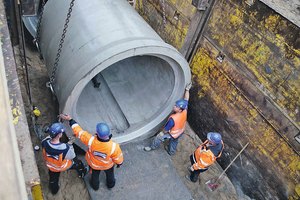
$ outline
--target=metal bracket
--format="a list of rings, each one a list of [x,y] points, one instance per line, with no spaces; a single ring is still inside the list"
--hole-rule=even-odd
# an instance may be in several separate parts
[[[50,81],[46,83],[46,87],[49,88],[52,94],[55,95],[54,89],[52,83]]]
[[[136,0],[128,0],[128,3],[135,8],[136,2]]]
[[[221,52],[219,52],[218,56],[215,58],[221,63],[222,63],[225,57],[225,55]]]
[[[294,137],[296,141],[300,144],[300,132]]]

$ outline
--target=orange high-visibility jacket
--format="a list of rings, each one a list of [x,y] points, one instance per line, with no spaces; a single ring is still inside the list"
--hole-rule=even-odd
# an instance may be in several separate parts
[[[208,142],[209,141],[205,141],[204,143],[197,148],[193,155],[193,158],[195,162],[193,165],[194,170],[205,169],[206,169],[216,161],[216,159],[220,157],[222,153],[223,148],[224,146],[222,141],[222,149],[219,154],[220,155],[215,156],[211,150],[206,147],[206,145]]]
[[[60,172],[68,170],[72,165],[74,161],[67,159],[64,158],[64,152],[66,152],[68,151],[67,147],[66,149],[53,149],[53,151],[55,151],[59,154],[47,153],[45,146],[44,148],[43,146],[43,155],[45,162],[46,160],[46,165],[50,171],[56,172]],[[44,141],[44,144],[48,142],[49,143],[50,138]],[[68,146],[65,144],[61,144],[59,145],[63,145],[66,147]]]
[[[187,118],[187,111],[186,109],[181,112],[170,115],[169,120],[171,117],[174,121],[174,125],[169,132],[171,136],[175,139],[177,138],[184,132]]]
[[[122,164],[123,162],[123,156],[122,151],[119,145],[111,140],[110,140],[106,142],[102,142],[97,139],[97,137],[92,135],[86,131],[85,131],[76,123],[72,125],[72,129],[76,137],[80,139],[84,144],[88,146],[88,150],[86,153],[85,157],[89,166],[93,169],[96,170],[106,170],[111,168],[116,164]]]

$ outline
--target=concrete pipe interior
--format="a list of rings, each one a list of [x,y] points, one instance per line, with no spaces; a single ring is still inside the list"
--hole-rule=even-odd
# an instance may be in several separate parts
[[[54,90],[58,100],[60,112],[69,114],[87,131],[95,133],[96,123],[105,122],[110,125],[114,140],[121,143],[151,136],[159,130],[172,110],[175,101],[183,96],[184,88],[191,78],[190,70],[188,64],[182,55],[173,47],[162,40],[159,36],[129,4],[126,0],[91,0],[87,1],[81,0],[75,1],[70,21],[61,52],[57,70],[53,69],[64,24],[70,1],[50,0],[46,3],[41,23],[40,40],[40,49],[50,76],[55,72]],[[101,87],[95,88],[93,82],[96,78]]]
[[[125,135],[143,126],[151,121],[161,113],[161,108],[167,101],[171,95],[174,88],[174,84],[175,78],[173,70],[167,62],[160,58],[152,56],[135,56],[120,61],[110,66],[95,76],[97,81],[100,85],[99,88],[94,87],[94,84],[91,79],[81,92],[76,105],[76,117],[83,127],[92,127],[93,130],[98,122],[106,122],[110,127],[114,137]]]

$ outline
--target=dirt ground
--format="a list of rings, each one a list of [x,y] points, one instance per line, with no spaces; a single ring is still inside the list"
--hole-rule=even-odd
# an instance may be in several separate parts
[[[215,165],[202,175],[198,183],[192,183],[186,180],[184,176],[188,174],[187,169],[189,165],[189,156],[201,142],[198,136],[188,126],[184,137],[180,140],[177,154],[171,158],[176,168],[177,172],[182,179],[184,183],[191,192],[194,199],[218,199],[222,200],[229,199],[248,199],[240,194],[238,198],[234,188],[230,181],[226,178],[222,180],[222,183],[216,191],[211,192],[205,184],[206,181],[219,175],[223,171],[219,165]],[[42,60],[40,60],[38,52],[32,47],[28,46],[26,49],[26,53],[32,99],[32,103],[40,109],[42,115],[36,120],[37,127],[42,127],[46,124],[54,122],[58,113],[58,105],[48,88],[46,88],[46,82],[49,80],[47,72]],[[60,180],[60,190],[57,194],[53,196],[48,189],[48,171],[44,163],[42,156],[41,151],[36,151],[35,155],[40,175],[44,199],[64,199],[81,200],[90,199],[89,195],[83,180],[77,177],[76,171],[71,170],[61,173]],[[34,131],[30,115],[31,112],[29,104],[26,86],[26,80],[24,74],[24,69],[21,64],[18,48],[16,46],[15,51],[19,76],[25,107],[30,128],[33,145],[37,145],[41,147],[41,143],[39,138],[45,137],[45,135],[37,136]]]
[[[32,104],[38,107],[41,112],[41,116],[36,121],[37,127],[41,128],[44,126],[57,120],[58,108],[58,104],[47,87],[46,89],[46,83],[49,79],[47,73],[46,68],[42,60],[40,60],[38,52],[32,47],[28,46],[26,53],[32,100]],[[56,195],[52,195],[48,187],[48,170],[43,160],[41,151],[36,151],[35,156],[37,163],[40,176],[42,189],[45,200],[52,199],[64,199],[85,200],[90,199],[83,180],[77,177],[76,171],[70,170],[60,174],[60,190]],[[34,130],[31,118],[31,113],[26,86],[26,79],[24,75],[24,68],[19,64],[21,63],[17,46],[15,49],[16,59],[18,69],[19,79],[23,96],[27,118],[30,130],[33,145],[37,145],[41,148],[41,142],[39,138],[44,138],[46,135],[37,136]],[[40,129],[40,133],[43,134],[43,133]]]

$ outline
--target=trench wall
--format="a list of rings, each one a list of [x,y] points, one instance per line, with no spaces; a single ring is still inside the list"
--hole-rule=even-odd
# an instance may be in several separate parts
[[[224,169],[248,140],[250,145],[240,158],[228,171],[228,175],[235,185],[238,191],[242,191],[250,197],[257,199],[300,199],[300,159],[299,155],[300,147],[295,138],[299,133],[300,119],[300,32],[299,28],[261,2],[256,0],[250,7],[245,1],[231,0],[220,0],[215,3],[201,40],[196,47],[196,51],[192,58],[190,66],[192,71],[194,86],[191,91],[191,97],[189,111],[189,122],[201,139],[205,139],[205,134],[209,131],[220,131],[223,135],[226,147],[225,152],[219,162]],[[165,41],[180,49],[183,45],[196,9],[189,0],[138,0],[135,5],[137,10]],[[221,55],[225,57],[221,63],[217,58]]]

